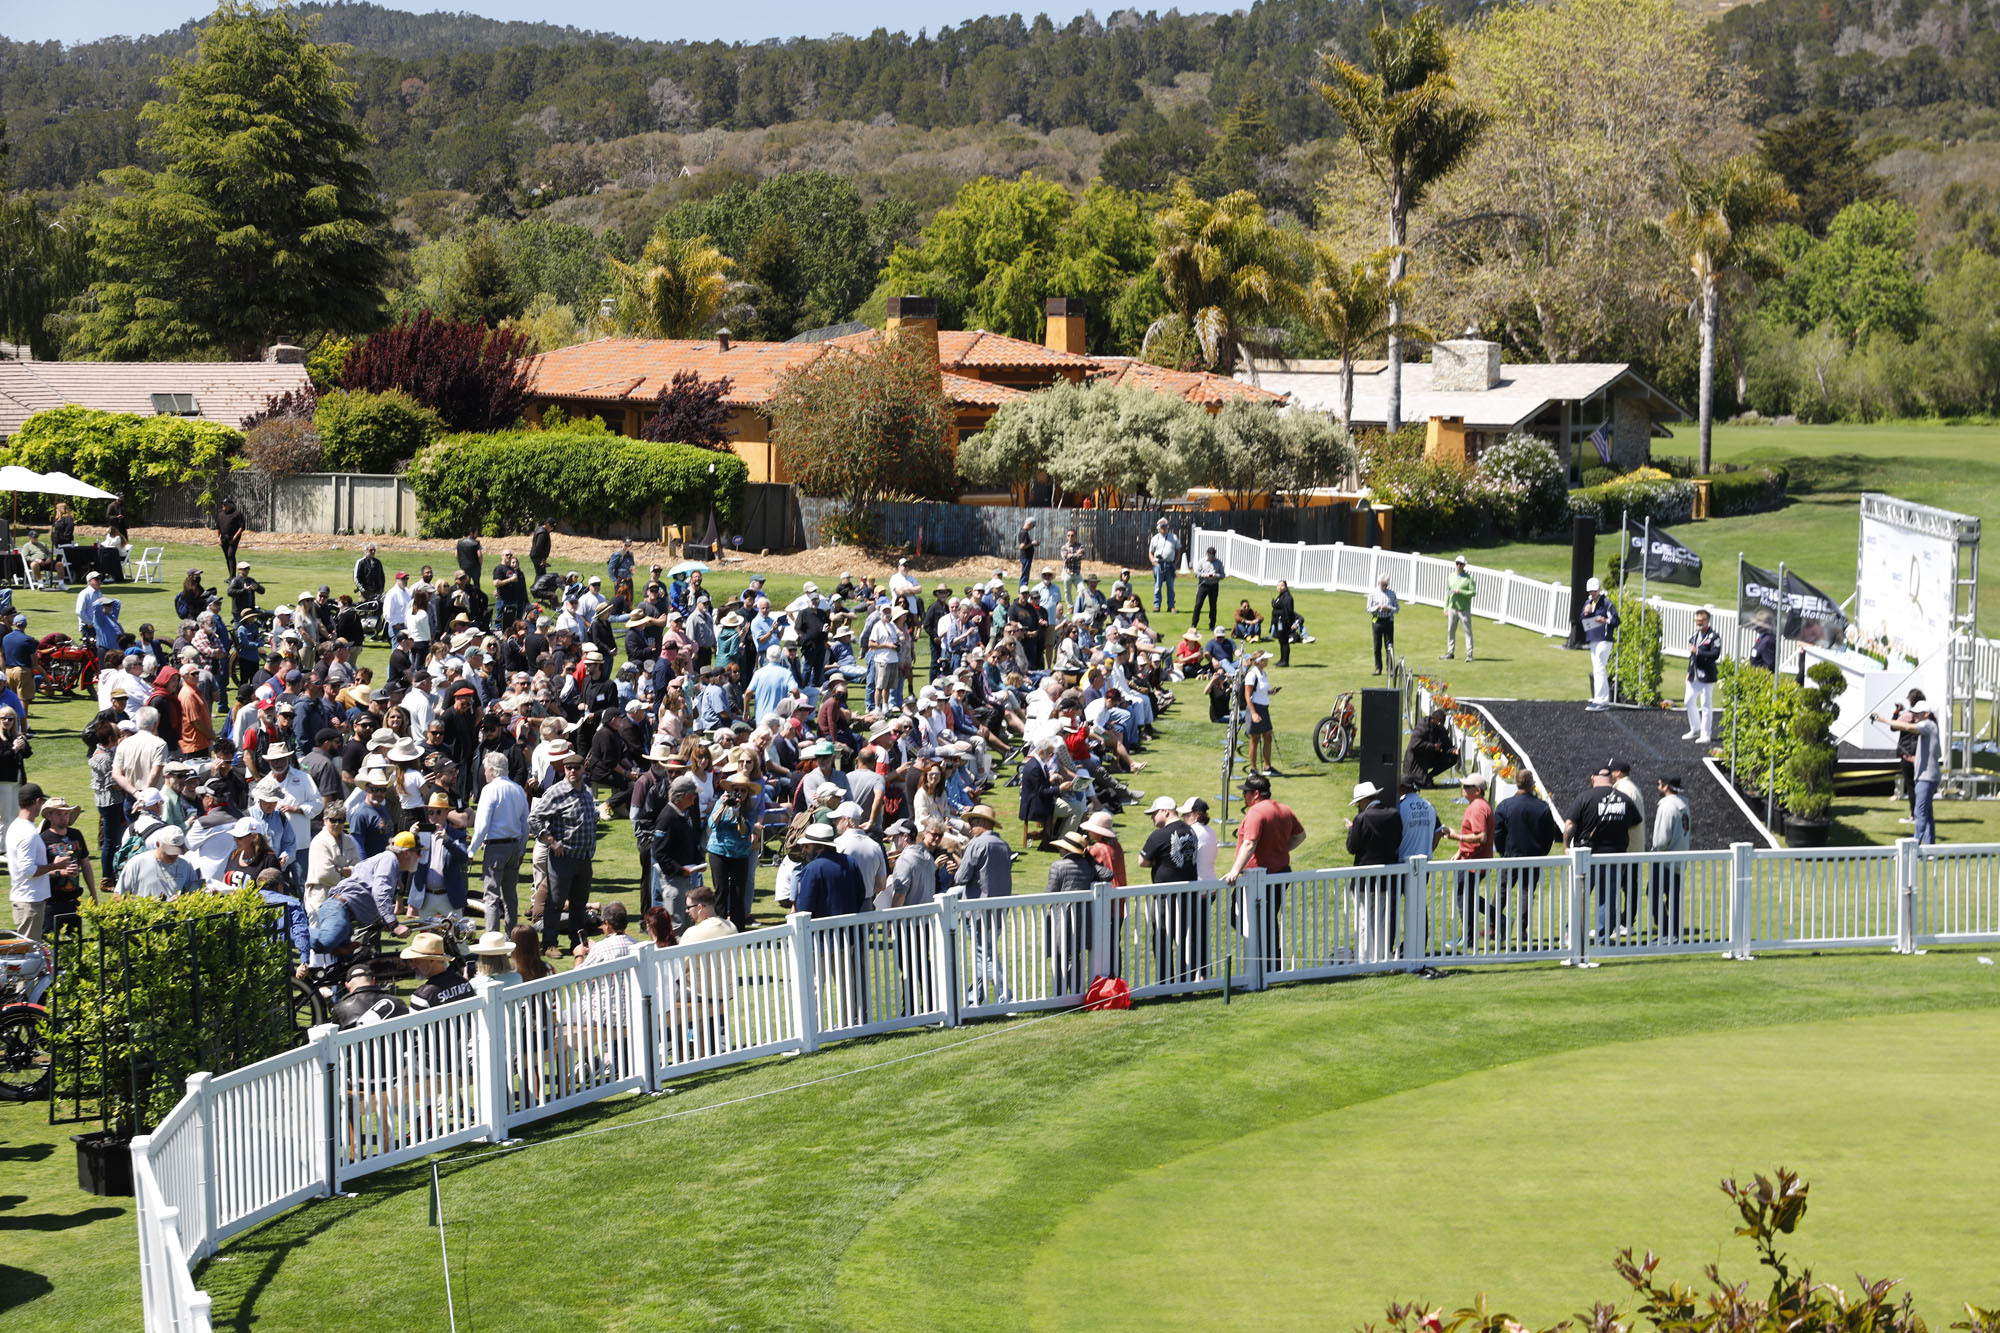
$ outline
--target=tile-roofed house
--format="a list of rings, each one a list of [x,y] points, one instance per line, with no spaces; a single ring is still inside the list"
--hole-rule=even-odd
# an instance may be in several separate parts
[[[274,396],[307,388],[310,381],[303,361],[271,360],[252,362],[77,362],[0,358],[0,439],[13,435],[34,412],[70,405],[141,416],[172,414],[238,427]]]
[[[1101,368],[1095,379],[1120,387],[1143,388],[1172,395],[1213,411],[1230,401],[1240,400],[1277,406],[1285,402],[1285,395],[1206,371],[1192,372],[1160,367],[1134,357],[1118,356],[1101,356],[1096,359]]]
[[[1401,418],[1408,425],[1436,419],[1462,438],[1463,456],[1475,460],[1480,449],[1519,428],[1550,441],[1573,471],[1599,463],[1592,438],[1600,433],[1614,462],[1627,469],[1649,461],[1652,437],[1669,435],[1667,423],[1688,420],[1688,412],[1625,363],[1504,364],[1499,345],[1472,337],[1436,343],[1431,362],[1407,362],[1402,371]],[[1236,378],[1287,393],[1293,406],[1337,414],[1341,392],[1338,360],[1267,363],[1238,373]],[[1385,424],[1388,384],[1385,361],[1356,361],[1352,427],[1379,427]]]

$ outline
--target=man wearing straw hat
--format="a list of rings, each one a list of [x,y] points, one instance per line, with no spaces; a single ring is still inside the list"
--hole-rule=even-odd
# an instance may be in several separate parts
[[[474,991],[470,981],[446,950],[443,937],[433,932],[425,931],[416,934],[398,956],[409,964],[422,980],[407,1002],[412,1010],[426,1010],[473,997]]]

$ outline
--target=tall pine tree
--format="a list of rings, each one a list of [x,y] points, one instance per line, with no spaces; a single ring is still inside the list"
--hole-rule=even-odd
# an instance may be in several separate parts
[[[82,322],[82,341],[103,358],[136,359],[225,353],[248,360],[279,335],[298,337],[310,331],[360,332],[379,323],[386,258],[383,217],[370,174],[358,159],[367,139],[350,114],[354,90],[337,62],[347,48],[309,41],[311,23],[283,7],[262,11],[247,0],[225,0],[202,30],[192,59],[174,63],[160,81],[170,99],[145,106],[147,148],[167,165],[159,173],[132,166],[105,174],[121,191],[96,223],[95,239],[103,276],[95,288],[97,308]]]

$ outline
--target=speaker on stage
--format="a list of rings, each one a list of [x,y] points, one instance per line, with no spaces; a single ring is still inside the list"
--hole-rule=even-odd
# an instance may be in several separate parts
[[[1580,620],[1581,609],[1585,595],[1585,585],[1594,573],[1594,551],[1597,527],[1595,517],[1577,516],[1573,518],[1572,545],[1572,594],[1569,635],[1564,646],[1569,649],[1582,649],[1585,645]]]
[[[1400,716],[1401,691],[1389,688],[1364,688],[1360,693],[1358,744],[1359,780],[1372,782],[1380,789],[1393,792],[1397,787],[1402,751]]]

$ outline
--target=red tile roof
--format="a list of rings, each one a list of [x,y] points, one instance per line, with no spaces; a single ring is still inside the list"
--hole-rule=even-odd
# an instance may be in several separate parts
[[[1097,363],[1091,358],[1050,348],[1040,344],[982,330],[941,330],[938,334],[940,363],[946,369],[993,369],[1015,367],[1093,369]],[[880,331],[871,330],[831,340],[834,345],[854,349],[872,345],[882,336]]]
[[[983,381],[943,371],[941,375],[944,390],[955,404],[996,407],[1030,396],[1027,391],[1001,384]]]
[[[726,352],[715,339],[670,340],[606,338],[537,355],[531,363],[528,380],[530,396],[601,401],[653,401],[678,371],[691,370],[708,382],[728,376],[732,386],[724,401],[732,406],[759,407],[773,400],[786,373],[817,361],[829,345],[733,340]]]
[[[533,397],[601,401],[653,401],[678,371],[693,370],[705,381],[728,376],[732,385],[724,401],[733,406],[756,408],[767,405],[775,396],[786,373],[813,364],[832,349],[865,345],[844,339],[808,344],[733,340],[725,352],[716,340],[605,339],[543,353],[532,360],[528,388]],[[942,372],[943,387],[956,404],[995,407],[1026,395],[1021,390]]]
[[[1102,369],[1096,378],[1120,387],[1144,388],[1173,395],[1202,406],[1213,407],[1238,399],[1257,403],[1282,404],[1287,396],[1207,372],[1187,372],[1160,367],[1132,357],[1106,356],[1096,358]]]

